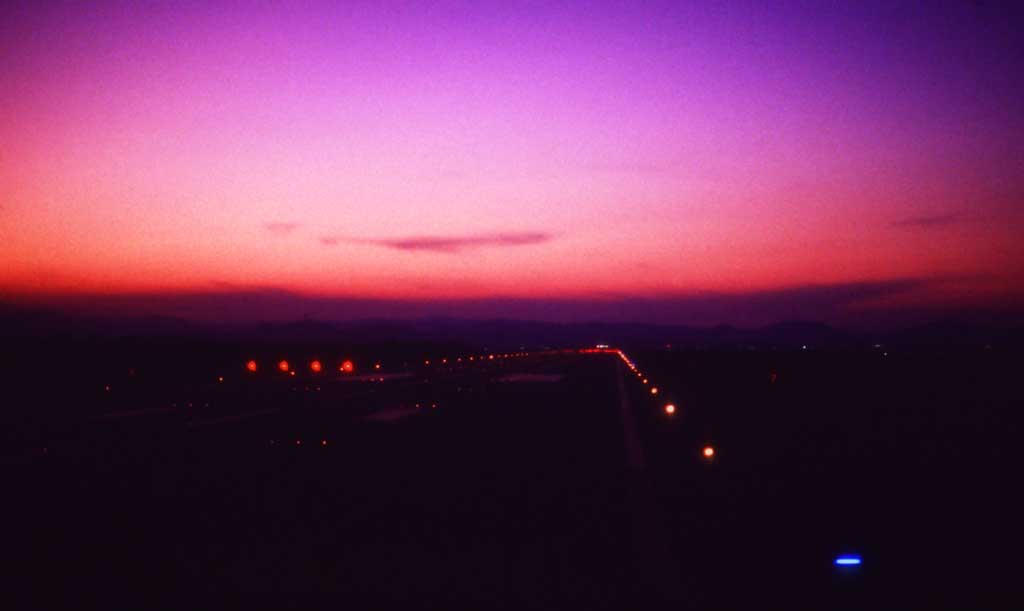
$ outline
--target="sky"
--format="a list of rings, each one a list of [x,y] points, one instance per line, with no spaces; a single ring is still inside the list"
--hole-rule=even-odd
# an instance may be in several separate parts
[[[773,318],[850,319],[886,311],[1024,311],[1024,51],[1019,18],[992,4],[805,3],[591,2],[574,3],[389,2],[273,3],[3,3],[0,27],[0,299],[33,303],[131,304],[141,312],[205,318],[287,318],[313,314],[329,317],[448,315],[680,322],[766,322]]]

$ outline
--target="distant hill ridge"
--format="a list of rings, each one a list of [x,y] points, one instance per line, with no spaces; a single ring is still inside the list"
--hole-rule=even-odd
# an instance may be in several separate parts
[[[878,333],[848,330],[813,321],[786,321],[757,328],[740,328],[725,324],[709,327],[631,323],[585,322],[563,323],[502,319],[465,319],[437,317],[408,320],[380,320],[328,321],[309,319],[284,322],[221,324],[191,321],[167,316],[143,316],[132,318],[71,315],[57,311],[2,305],[0,309],[0,335],[10,337],[148,338],[169,337],[239,341],[341,341],[362,343],[459,341],[484,346],[579,346],[601,343],[619,345],[688,348],[818,348],[867,348],[879,344],[887,346],[964,346],[1014,348],[1021,345],[1024,331],[1020,326],[990,326],[954,320],[937,321]]]

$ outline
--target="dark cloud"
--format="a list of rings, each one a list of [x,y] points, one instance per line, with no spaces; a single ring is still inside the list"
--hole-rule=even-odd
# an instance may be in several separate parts
[[[285,222],[272,222],[264,225],[264,228],[271,233],[278,236],[284,236],[291,233],[301,225],[299,223]]]
[[[342,242],[369,244],[405,251],[417,251],[439,253],[455,253],[466,250],[489,247],[506,247],[539,244],[552,240],[552,236],[542,232],[502,232],[497,233],[457,236],[416,236],[388,239],[371,239],[345,238],[337,236],[324,236],[320,238],[320,243],[326,246],[335,246]]]
[[[944,214],[909,217],[892,223],[895,227],[907,229],[929,229],[952,225],[962,222],[964,219],[963,213],[958,212]]]
[[[525,232],[523,233],[507,233],[485,234],[465,236],[418,236],[395,239],[373,240],[372,243],[399,250],[453,253],[464,250],[485,247],[502,247],[526,245],[543,243],[550,240],[551,236],[545,233],[537,232]]]
[[[201,292],[95,296],[71,295],[49,301],[53,305],[116,316],[163,315],[199,320],[226,322],[272,320],[300,320],[312,312],[319,320],[408,319],[439,316],[470,319],[508,319],[556,322],[583,322],[588,321],[696,325],[728,324],[753,326],[793,320],[809,320],[856,325],[886,318],[899,310],[885,304],[890,299],[923,292],[952,283],[969,287],[971,278],[910,278],[876,282],[858,282],[828,285],[808,285],[784,289],[738,293],[694,293],[658,297],[550,298],[383,299],[305,295],[273,287],[246,287],[227,282],[216,283],[210,290]],[[937,311],[947,306],[937,296],[927,308]],[[918,317],[928,318],[928,311]]]

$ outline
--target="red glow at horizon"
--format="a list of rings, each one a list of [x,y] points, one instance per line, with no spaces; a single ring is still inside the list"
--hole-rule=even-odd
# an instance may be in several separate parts
[[[131,11],[104,5],[84,12],[72,4],[34,3],[5,16],[5,69],[0,72],[0,139],[5,145],[0,171],[0,293],[30,302],[127,301],[138,299],[185,315],[219,320],[263,316],[250,292],[316,302],[326,299],[388,303],[400,317],[420,315],[414,299],[477,317],[505,307],[519,317],[546,316],[545,310],[504,304],[528,300],[597,302],[693,298],[709,300],[708,315],[742,323],[763,309],[719,308],[719,299],[833,286],[899,285],[842,302],[846,316],[884,307],[989,306],[1024,300],[1024,216],[1019,205],[1024,169],[1019,152],[1019,52],[1015,28],[960,16],[962,8],[878,26],[826,5],[795,12],[760,6],[707,9],[699,3],[571,3],[494,11],[479,2],[451,12],[412,2],[401,15],[373,4],[351,12],[344,4],[212,6],[200,2],[169,12],[146,3]],[[646,305],[626,313],[599,307],[600,316],[644,319]],[[210,305],[210,296],[235,295],[243,307]],[[273,310],[276,318],[295,314],[291,304]],[[501,305],[473,305],[493,296]],[[575,320],[575,310],[550,316]]]

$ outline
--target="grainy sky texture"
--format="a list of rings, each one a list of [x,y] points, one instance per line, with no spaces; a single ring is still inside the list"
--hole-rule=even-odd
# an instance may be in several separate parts
[[[652,313],[635,304],[727,300],[721,321],[755,320],[767,296],[817,295],[803,307],[778,313],[812,318],[879,308],[997,308],[1022,301],[1024,272],[1024,41],[1020,19],[993,5],[861,3],[666,3],[589,1],[577,3],[96,3],[5,3],[0,14],[0,295],[23,302],[136,297],[156,309],[182,296],[289,295],[319,303],[445,304],[399,313],[643,320]],[[248,310],[242,297],[223,315],[289,317],[289,310]],[[658,320],[688,322],[692,310],[665,308]],[[822,291],[839,301],[821,306]],[[716,319],[713,306],[699,320]]]

